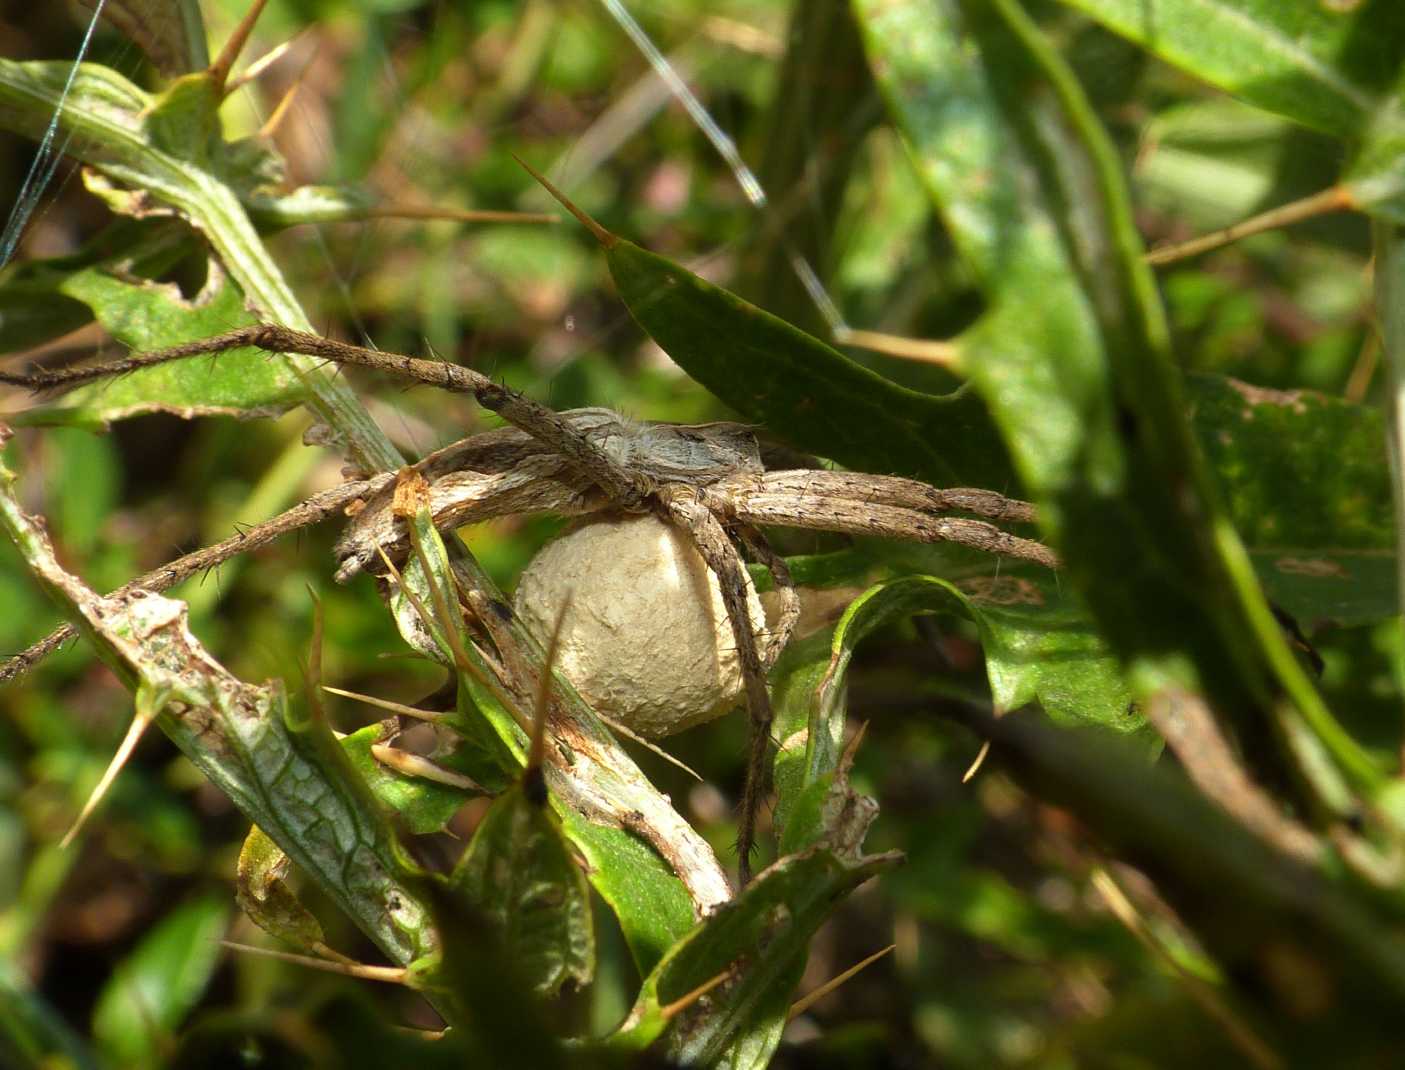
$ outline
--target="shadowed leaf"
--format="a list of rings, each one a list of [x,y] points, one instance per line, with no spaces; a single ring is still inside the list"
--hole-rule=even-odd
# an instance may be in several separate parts
[[[1104,637],[1127,665],[1139,699],[1170,683],[1205,690],[1216,707],[1245,730],[1269,717],[1300,716],[1358,786],[1379,787],[1379,770],[1335,721],[1283,641],[1240,543],[1224,517],[1190,433],[1183,388],[1173,369],[1163,314],[1133,225],[1119,162],[1073,76],[1016,3],[934,0],[894,6],[855,0],[881,90],[953,240],[988,294],[991,310],[960,340],[963,363],[1000,425],[1051,540],[1067,562],[1064,574],[1087,602]],[[1310,763],[1323,796],[1341,793],[1324,764]],[[1286,688],[1297,710],[1268,712],[1268,693]]]
[[[523,978],[541,994],[556,995],[566,984],[587,985],[593,976],[595,948],[588,886],[555,819],[545,807],[530,801],[519,784],[494,801],[450,880],[454,889],[500,928],[507,953],[514,959]]]
[[[118,966],[100,995],[93,1013],[93,1034],[109,1058],[122,1065],[154,1065],[180,1023],[199,1000],[224,950],[218,942],[229,923],[228,897],[223,894],[209,894],[179,907],[165,916]]]
[[[877,811],[876,803],[851,791],[842,762],[827,789],[815,844],[806,850],[780,859],[760,873],[737,897],[717,910],[676,944],[646,979],[632,1013],[608,1044],[624,1050],[639,1050],[655,1042],[666,1030],[665,1051],[677,1063],[762,1068],[776,1048],[814,931],[831,914],[835,902],[865,880],[896,864],[900,855],[863,853],[862,842]],[[695,1002],[679,1006],[678,1001],[729,970],[733,977]]]

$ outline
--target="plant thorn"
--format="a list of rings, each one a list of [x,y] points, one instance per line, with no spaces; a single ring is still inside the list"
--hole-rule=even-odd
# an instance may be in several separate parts
[[[513,158],[554,198],[581,223],[585,226],[602,246],[608,250],[618,243],[618,237],[606,229],[580,208],[548,179],[519,156],[513,153]]]

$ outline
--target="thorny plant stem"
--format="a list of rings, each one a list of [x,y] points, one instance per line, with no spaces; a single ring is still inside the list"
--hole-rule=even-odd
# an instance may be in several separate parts
[[[134,579],[111,593],[109,597],[120,598],[140,590],[162,592],[192,575],[210,569],[239,554],[254,550],[287,533],[322,522],[358,498],[371,494],[393,478],[389,473],[372,479],[346,483],[318,494],[269,520],[242,531],[216,544],[179,557]],[[0,684],[16,679],[77,634],[73,626],[65,624],[22,652],[0,663]]]

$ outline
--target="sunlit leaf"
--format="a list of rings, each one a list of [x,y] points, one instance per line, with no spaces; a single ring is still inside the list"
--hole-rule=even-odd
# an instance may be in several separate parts
[[[223,89],[209,73],[188,74],[157,95],[148,94],[115,71],[99,64],[19,63],[0,58],[0,125],[34,138],[43,137],[53,116],[66,150],[101,173],[109,204],[119,211],[144,214],[175,211],[203,234],[244,299],[258,310],[258,316],[300,330],[312,330],[312,325],[260,240],[239,198],[274,178],[278,161],[257,144],[224,141],[217,112]],[[305,387],[305,402],[368,471],[393,468],[402,460],[347,386],[307,357],[278,356],[274,361],[292,371]]]
[[[26,410],[11,419],[18,424],[70,424],[103,430],[112,421],[153,412],[166,412],[188,418],[207,415],[272,416],[302,402],[306,390],[289,367],[257,350],[246,350],[224,353],[215,358],[177,361],[146,368],[118,378],[81,387],[52,404]],[[257,321],[245,308],[243,296],[212,259],[206,285],[200,293],[187,300],[175,284],[127,278],[105,265],[78,271],[59,286],[59,292],[87,304],[112,336],[133,351],[146,351],[202,338]]]
[[[773,819],[779,834],[779,854],[790,853],[810,845],[822,828],[820,810],[841,755],[847,704],[834,696],[842,696],[842,684],[830,693],[830,701],[821,701],[820,693],[829,667],[832,638],[830,629],[791,644],[770,674],[777,750],[772,773],[777,799]]]
[[[1284,0],[1063,0],[1164,59],[1253,104],[1339,137],[1352,136],[1373,118],[1384,91],[1394,82],[1405,54],[1405,23],[1390,3],[1333,4]]]
[[[1119,732],[1136,732],[1144,728],[1117,662],[1078,606],[1061,596],[1054,584],[1016,576],[990,581],[968,581],[962,586],[932,576],[910,576],[880,584],[855,600],[834,632],[830,673],[819,700],[831,702],[845,675],[856,646],[881,625],[918,613],[948,613],[971,619],[979,630],[995,707],[1001,713],[1037,700],[1055,720],[1101,725]]]
[[[612,1046],[634,1051],[652,1044],[667,1030],[664,1045],[671,1059],[682,1064],[764,1066],[780,1039],[793,988],[799,981],[811,937],[839,899],[868,878],[896,864],[900,855],[863,853],[862,843],[878,807],[850,789],[842,763],[828,787],[815,844],[805,851],[782,858],[761,872],[737,897],[713,913],[684,937],[646,978],[635,1007],[622,1031],[608,1039]],[[727,972],[731,976],[703,1000],[690,1001],[684,997]]]

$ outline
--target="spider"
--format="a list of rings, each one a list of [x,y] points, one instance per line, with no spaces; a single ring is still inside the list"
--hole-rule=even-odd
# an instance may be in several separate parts
[[[685,531],[718,581],[739,660],[751,729],[737,838],[739,877],[748,883],[773,722],[766,675],[786,645],[799,615],[798,597],[783,559],[772,550],[760,528],[782,526],[927,542],[948,541],[1054,568],[1058,559],[1045,545],[998,528],[996,521],[1028,523],[1035,519],[1031,505],[982,489],[940,489],[906,478],[812,468],[767,470],[753,429],[735,422],[700,425],[636,424],[605,408],[554,411],[466,366],[376,351],[265,323],[92,367],[0,374],[0,380],[36,390],[64,387],[165,362],[244,347],[318,357],[339,364],[360,365],[472,396],[511,426],[472,436],[428,455],[414,467],[427,482],[435,526],[448,530],[497,516],[539,512],[579,515],[609,510],[654,516]],[[338,579],[345,581],[384,554],[404,558],[409,547],[404,522],[393,514],[391,480],[381,477],[327,493],[230,542],[230,554],[319,519],[357,498],[364,502],[337,544]],[[748,605],[742,548],[771,571],[781,601],[778,620],[759,641]],[[219,559],[216,546],[196,565],[183,559],[157,572],[163,586]],[[18,672],[38,658],[32,651],[21,656]],[[12,665],[0,677],[16,674]]]

